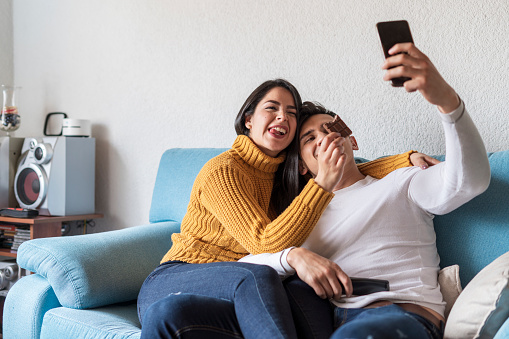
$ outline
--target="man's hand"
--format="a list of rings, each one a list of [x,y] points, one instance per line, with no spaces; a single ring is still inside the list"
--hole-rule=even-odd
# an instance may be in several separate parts
[[[393,46],[389,51],[391,57],[387,58],[382,68],[387,70],[384,76],[384,80],[388,80],[399,77],[407,77],[411,79],[404,83],[404,87],[409,92],[419,91],[429,103],[436,105],[442,113],[449,113],[455,110],[459,106],[460,102],[459,97],[451,86],[445,81],[426,55],[424,54],[411,43],[401,43]]]
[[[288,264],[295,269],[299,278],[312,287],[317,295],[323,299],[332,299],[339,300],[343,293],[341,283],[345,288],[344,292],[347,296],[351,296],[353,289],[352,284],[350,279],[337,264],[315,253],[304,248],[293,248],[287,255]]]
[[[414,167],[415,166],[419,167],[422,169],[426,169],[429,167],[440,163],[440,161],[428,155],[416,152],[417,153],[412,153],[410,156],[410,161]]]

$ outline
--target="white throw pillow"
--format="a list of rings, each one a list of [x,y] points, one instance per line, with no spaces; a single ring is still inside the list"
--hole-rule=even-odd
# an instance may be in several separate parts
[[[456,301],[449,315],[445,329],[445,338],[493,338],[499,329],[509,316],[509,251],[495,260],[476,275],[465,288]]]
[[[456,300],[459,296],[462,291],[459,274],[459,265],[453,265],[441,269],[439,273],[438,280],[440,287],[441,292],[446,303],[445,314],[446,320]]]

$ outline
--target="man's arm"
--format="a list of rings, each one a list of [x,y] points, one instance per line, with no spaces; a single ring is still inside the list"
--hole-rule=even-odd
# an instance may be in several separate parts
[[[489,163],[483,142],[473,122],[467,112],[462,102],[457,109],[448,114],[440,114],[444,130],[446,145],[446,161],[425,171],[417,173],[409,186],[409,194],[411,199],[428,212],[435,214],[445,214],[455,209],[485,191],[490,181],[490,170]]]
[[[454,90],[442,77],[427,56],[418,49],[411,43],[401,43],[392,47],[389,52],[392,56],[387,58],[382,68],[387,70],[383,80],[404,76],[411,79],[404,83],[404,88],[409,92],[419,91],[426,100],[438,108],[444,128],[446,143],[446,159],[445,163],[419,173],[412,181],[409,194],[411,198],[421,207],[434,214],[443,214],[451,211],[460,206],[482,192],[488,187],[490,179],[490,170],[485,147],[477,130],[465,109],[464,105]]]
[[[343,271],[338,264],[311,251],[302,247],[292,247],[281,252],[272,254],[267,253],[255,255],[249,255],[239,260],[239,262],[243,262],[266,265],[275,269],[282,278],[285,278],[296,273],[298,274],[299,278],[313,288],[316,294],[323,299],[334,299],[339,300],[343,293],[351,297],[353,290],[352,282],[349,277]]]

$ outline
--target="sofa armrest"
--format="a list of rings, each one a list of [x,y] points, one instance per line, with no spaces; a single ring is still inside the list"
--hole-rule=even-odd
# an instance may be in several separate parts
[[[72,308],[81,309],[97,307],[136,299],[143,282],[148,275],[159,263],[161,259],[171,246],[171,234],[179,231],[180,223],[172,222],[162,222],[114,231],[86,235],[35,239],[24,243],[19,247],[17,260],[20,267],[36,273],[47,279],[62,306]]]
[[[24,277],[16,282],[8,292],[3,311],[3,338],[39,338],[44,315],[48,310],[61,306],[57,299],[53,290],[46,279],[39,275],[35,274]]]

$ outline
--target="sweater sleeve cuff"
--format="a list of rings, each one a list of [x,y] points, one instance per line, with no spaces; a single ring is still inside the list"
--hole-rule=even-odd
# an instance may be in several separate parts
[[[301,193],[302,200],[306,202],[310,208],[315,209],[315,208],[321,213],[327,206],[334,196],[334,194],[324,189],[313,180],[315,179],[310,179],[303,189]]]

